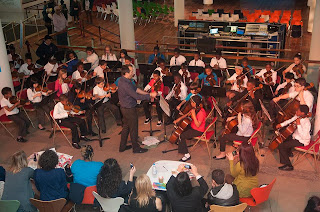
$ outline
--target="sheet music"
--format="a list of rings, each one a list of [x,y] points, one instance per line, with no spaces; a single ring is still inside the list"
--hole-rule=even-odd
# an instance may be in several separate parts
[[[160,95],[160,106],[165,114],[170,117],[171,115],[169,104],[167,102],[163,97],[164,96]]]

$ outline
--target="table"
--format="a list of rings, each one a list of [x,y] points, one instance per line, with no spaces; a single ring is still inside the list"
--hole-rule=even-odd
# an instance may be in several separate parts
[[[159,177],[163,177],[164,178],[163,181],[164,185],[166,185],[172,175],[173,170],[174,171],[176,172],[179,165],[181,164],[185,164],[192,165],[192,164],[184,162],[175,161],[167,160],[161,160],[156,162],[155,161],[155,165],[157,170],[157,174],[155,175],[152,174],[152,165],[149,169],[147,173],[147,175],[150,179],[152,183],[153,189],[158,190],[166,191],[166,188],[162,188],[154,185],[157,184],[159,183]]]

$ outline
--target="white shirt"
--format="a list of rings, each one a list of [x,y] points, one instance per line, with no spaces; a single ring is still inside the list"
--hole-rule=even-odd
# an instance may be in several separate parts
[[[94,97],[96,95],[100,96],[104,96],[108,93],[102,89],[104,88],[101,88],[96,85],[93,89],[93,93]],[[110,99],[105,97],[103,101],[104,104],[106,102]],[[96,102],[100,100],[101,99],[97,99]]]
[[[162,68],[160,67],[158,67],[154,70],[158,70],[160,73],[160,77],[163,78],[165,76],[162,72]],[[153,75],[151,75],[150,79],[154,78],[153,77]]]
[[[179,97],[181,101],[185,100],[186,96],[187,98],[187,93],[188,89],[186,85],[182,82],[180,82],[181,84],[181,93],[180,91]],[[172,99],[170,98],[173,97],[175,92],[174,91],[174,90],[177,85],[175,84],[169,93],[166,97],[167,101],[168,100]]]
[[[205,67],[205,63],[201,60],[200,59],[196,61],[195,59],[194,59],[190,61],[189,66],[192,66]]]
[[[68,112],[64,109],[64,105],[60,102],[59,102],[55,105],[53,113],[53,118],[56,119],[63,119],[68,118]]]
[[[67,94],[69,92],[70,88],[69,89],[69,84],[65,83],[62,83],[61,87],[62,89],[62,94]]]
[[[293,63],[286,69],[289,69],[289,72],[294,74],[294,78],[296,79],[299,77],[295,74],[297,73],[293,71],[293,67],[297,64]],[[304,71],[305,72],[306,72],[306,68],[302,63],[302,68]]]
[[[237,84],[237,81],[235,81],[232,85],[231,90],[240,92],[244,89],[239,88]],[[231,81],[236,80],[236,79],[238,75],[235,72],[231,77],[226,80]],[[241,86],[245,88],[247,87],[247,84],[248,80],[247,76],[245,76],[243,82],[243,84]]]
[[[27,90],[27,94],[28,100],[34,103],[38,103],[42,101],[42,95],[37,97],[35,97],[33,96],[39,93],[40,93],[42,92],[37,92],[33,89],[29,88]]]
[[[309,112],[312,112],[314,98],[311,92],[307,90],[306,91],[302,91],[303,93],[303,97],[307,106],[309,107]],[[291,93],[289,93],[289,97],[291,98],[295,98],[297,96],[296,100],[300,101],[300,97],[298,96],[299,92],[295,91]]]
[[[287,84],[287,82],[285,82],[280,84],[279,84],[277,88],[276,87],[276,91],[279,91],[281,89],[285,88],[285,87]],[[294,85],[294,81],[289,82],[293,85],[289,88],[288,94],[289,93],[295,92]]]
[[[224,69],[222,68],[227,68],[227,64],[225,59],[221,57],[220,58],[218,61],[216,57],[214,57],[211,59],[210,66],[213,67],[216,65],[218,65],[218,67]]]
[[[18,114],[19,113],[19,109],[16,107],[11,111],[7,111],[4,107],[6,106],[10,108],[11,107],[14,105],[10,103],[9,100],[3,97],[1,101],[1,106],[4,110],[7,116],[12,115]]]
[[[81,82],[85,82],[86,80],[86,78],[82,78],[79,71],[77,69],[74,73],[73,71],[72,78],[72,80],[77,80],[77,82],[80,78],[81,80]],[[87,71],[84,70],[85,74]]]
[[[57,71],[58,65],[57,63],[55,64],[54,65],[48,62],[44,67],[44,69],[46,72],[48,76],[57,76]]]
[[[255,74],[257,75],[255,76],[262,77],[263,80],[265,84],[266,83],[264,74],[268,71],[266,69],[262,69],[259,73]],[[272,75],[272,81],[274,84],[274,85],[276,84],[277,76],[277,72],[275,72],[275,71],[271,69]]]
[[[18,71],[19,73],[23,73],[27,76],[29,76],[35,73],[33,71],[28,69],[28,66],[30,66],[26,63],[25,63],[22,65],[21,66]]]
[[[20,67],[20,65],[16,62],[18,61],[14,61],[14,68],[19,69]],[[6,55],[8,56],[8,60],[9,62],[13,61],[12,56],[11,54]],[[19,54],[15,53],[17,54],[19,58],[17,59],[22,59],[22,58]]]
[[[111,53],[112,54],[105,55],[107,54],[102,55],[102,58],[100,59],[107,61],[117,61],[117,59],[116,55]]]
[[[121,65],[125,65],[125,58],[119,58],[119,61],[123,64]]]
[[[304,118],[300,119],[300,125],[297,125],[297,128],[292,135],[292,138],[297,140],[305,146],[309,145],[311,137],[310,135],[311,125],[309,118]],[[295,115],[295,116],[288,120],[280,124],[281,126],[282,127],[287,126],[298,118],[299,117]]]
[[[54,31],[57,32],[63,31],[68,25],[68,23],[64,15],[62,14],[64,13],[60,13],[60,15],[56,14],[58,13],[54,13],[52,17],[52,19],[54,27]]]
[[[254,130],[253,129],[252,122],[251,118],[245,115],[242,115],[241,124],[238,124],[238,131],[236,135],[240,136],[249,137],[251,136]]]
[[[102,66],[98,66],[94,69],[94,73],[96,73],[98,77],[100,77],[104,79],[104,73],[102,68],[100,67]]]
[[[192,82],[191,77],[191,75],[189,71],[187,70],[186,69],[187,75],[188,79],[189,77],[189,82],[183,82],[184,84],[189,83],[191,83]],[[184,80],[183,76],[183,72],[180,68],[179,73],[182,77],[183,81]]]
[[[186,58],[184,56],[180,55],[176,58],[177,57],[173,56],[170,61],[170,66],[178,66],[182,64],[186,61]]]
[[[93,55],[87,56],[86,60],[82,63],[91,63],[91,70],[95,69],[99,64],[99,59],[97,54],[95,53],[91,54]]]

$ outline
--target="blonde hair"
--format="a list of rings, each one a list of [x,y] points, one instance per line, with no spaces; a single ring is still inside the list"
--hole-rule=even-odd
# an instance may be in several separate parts
[[[58,79],[60,84],[64,83],[63,82],[62,76],[63,74],[67,74],[67,71],[65,69],[61,69],[58,74]]]
[[[136,199],[139,204],[140,207],[144,207],[148,205],[149,204],[149,200],[150,198],[155,196],[155,192],[152,189],[152,184],[149,177],[145,174],[141,174],[137,179],[135,183],[136,191],[137,191],[137,195]]]
[[[21,150],[13,154],[11,158],[11,164],[9,170],[13,173],[17,173],[21,171],[24,168],[28,166],[27,157],[24,151]]]

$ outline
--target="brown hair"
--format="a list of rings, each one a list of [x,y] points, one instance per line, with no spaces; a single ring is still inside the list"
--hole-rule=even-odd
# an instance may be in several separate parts
[[[58,79],[60,84],[64,83],[63,82],[62,76],[63,74],[67,74],[67,71],[65,69],[61,69],[58,74]]]
[[[255,154],[255,152],[251,143],[250,144],[247,142],[242,142],[242,143],[239,147],[239,155],[240,163],[244,170],[246,176],[256,176],[259,170],[259,161]]]
[[[258,126],[258,122],[259,122],[257,117],[255,109],[253,103],[250,101],[246,101],[242,102],[242,113],[250,117],[252,122],[252,125],[254,129]]]

